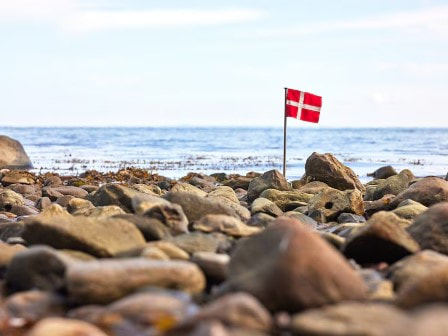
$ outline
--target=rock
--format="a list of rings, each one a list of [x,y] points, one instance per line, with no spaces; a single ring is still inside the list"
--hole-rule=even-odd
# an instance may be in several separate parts
[[[135,184],[131,186],[131,188],[143,193],[156,196],[158,195],[162,195],[162,191],[160,187],[156,185],[136,184]]]
[[[361,191],[365,191],[365,188],[353,171],[348,167],[345,166],[335,158],[331,153],[321,154],[314,152],[307,160],[305,164],[305,178],[308,183],[314,181],[320,181],[325,183],[329,186],[343,191],[349,189],[357,189]]]
[[[341,255],[316,234],[303,227],[301,223],[293,219],[280,217],[270,227],[258,234],[239,242],[232,256],[229,266],[229,278],[220,290],[220,294],[230,291],[243,291],[253,295],[258,299],[271,311],[279,311],[284,310],[294,312],[303,309],[325,305],[345,300],[359,300],[364,298],[366,294],[366,289],[361,279]]]
[[[57,191],[53,188],[43,188],[42,191],[43,196],[46,197],[50,198],[51,201],[55,201],[59,198],[64,196],[63,194]]]
[[[14,205],[16,206],[13,206],[10,212],[18,216],[31,216],[39,214],[39,212],[36,208],[24,205],[20,206]]]
[[[6,189],[2,191],[0,191],[0,210],[2,211],[6,211],[10,212],[13,206],[22,206],[24,205],[24,201],[23,196],[11,190]]]
[[[443,202],[434,205],[417,217],[408,228],[410,234],[420,245],[422,249],[430,249],[444,254],[448,254],[448,202]]]
[[[62,297],[54,293],[35,290],[31,290],[14,294],[8,297],[5,303],[5,307],[11,318],[17,318],[24,319],[26,324],[34,323],[43,318],[53,316],[63,316],[65,313],[65,302]]]
[[[390,305],[379,303],[360,303],[352,302],[350,303],[342,303],[317,309],[312,309],[302,313],[297,314],[292,317],[291,326],[294,335],[314,335],[337,336],[371,336],[394,335],[384,332],[389,328],[398,324],[406,324],[412,321],[405,313]]]
[[[97,257],[109,257],[133,254],[140,251],[144,247],[145,243],[144,237],[134,224],[122,219],[114,218],[88,218],[79,216],[75,217],[68,214],[64,215],[50,216],[43,214],[34,217],[30,217],[25,220],[25,229],[23,233],[23,238],[30,244],[44,244],[61,249],[70,249],[82,251]]]
[[[223,197],[234,203],[239,205],[240,204],[239,200],[236,195],[235,191],[231,188],[227,186],[218,186],[217,188],[208,193],[207,197]]]
[[[219,283],[223,281],[227,278],[228,268],[230,257],[226,254],[221,254],[210,252],[197,252],[193,254],[191,261],[198,265],[205,275],[209,279],[213,282],[217,282]]]
[[[364,216],[356,215],[352,213],[342,213],[338,216],[337,221],[339,223],[362,223],[366,222],[366,220]]]
[[[316,210],[321,211],[327,221],[336,220],[341,213],[353,213],[359,215],[364,215],[364,208],[361,191],[355,189],[342,191],[331,188],[326,188],[312,198],[309,202],[309,212]]]
[[[408,188],[409,184],[415,177],[411,171],[407,169],[403,169],[398,175],[395,175],[383,180],[379,180],[375,190],[372,196],[374,197],[370,200],[377,200],[388,194],[397,195],[403,191]]]
[[[179,191],[192,193],[200,197],[204,197],[207,196],[207,192],[204,191],[188,183],[177,182],[171,189],[171,192],[175,192]]]
[[[56,291],[65,288],[65,282],[64,277],[66,269],[72,259],[47,246],[36,246],[17,253],[11,260],[7,269],[5,276],[8,286],[11,290],[16,291],[30,290],[35,288],[47,291]]]
[[[318,193],[324,189],[329,187],[326,183],[319,181],[313,181],[304,185],[297,189],[301,192],[309,194],[313,194],[313,195]]]
[[[92,196],[90,195],[86,198],[89,200],[96,206],[116,205],[123,209],[127,213],[133,212],[132,199],[137,196],[144,198],[146,194],[137,191],[118,184],[111,183],[101,186]]]
[[[272,189],[267,189],[260,194],[260,197],[265,198],[273,202],[283,211],[288,211],[293,210],[298,207],[307,204],[314,195],[304,193],[297,191],[280,191]]]
[[[66,278],[70,295],[76,302],[84,304],[89,303],[103,304],[112,302],[125,296],[141,288],[149,286],[153,286],[165,288],[176,288],[188,293],[195,294],[201,292],[205,286],[205,280],[204,276],[200,270],[195,264],[185,261],[168,261],[152,260],[140,258],[115,260],[111,259],[72,264],[67,271]]]
[[[363,279],[368,288],[368,298],[371,300],[380,300],[384,302],[388,301],[392,302],[395,298],[395,294],[393,289],[393,285],[392,281],[384,279],[384,278],[376,269],[370,268],[365,268],[358,271]]]
[[[61,206],[62,207],[67,207],[70,200],[74,198],[74,196],[68,195],[63,195],[57,199],[55,203]]]
[[[246,190],[248,190],[250,183],[254,178],[255,177],[242,176],[239,176],[232,178],[224,182],[224,186],[228,186],[235,190],[236,189],[240,188]]]
[[[148,243],[145,249],[149,247],[154,247],[159,249],[165,253],[170,259],[184,260],[188,260],[189,258],[189,254],[182,249],[170,242],[166,241],[156,241],[154,242]]]
[[[129,222],[134,224],[142,233],[146,241],[151,241],[158,240],[166,238],[171,237],[170,229],[163,223],[157,219],[140,216],[132,214],[125,214],[121,215],[117,215],[113,218],[123,219]]]
[[[24,229],[24,223],[20,221],[18,222],[1,222],[0,220],[0,240],[4,241],[8,241],[12,238],[21,237],[22,234]]]
[[[113,217],[126,214],[121,208],[115,205],[111,205],[109,206],[102,206],[94,208],[89,208],[88,210],[84,210],[82,215],[87,216],[91,218],[105,219],[106,218]],[[73,214],[78,216],[78,213]]]
[[[275,203],[268,199],[262,197],[258,197],[260,198],[255,199],[251,205],[251,214],[253,215],[257,213],[265,213],[274,217],[282,216],[283,212]]]
[[[64,318],[48,317],[38,322],[31,330],[26,336],[79,336],[83,335],[88,336],[107,336],[105,333],[93,325],[86,322],[77,320]]]
[[[144,248],[140,256],[148,259],[163,260],[170,260],[170,257],[164,252],[160,249],[154,246],[148,246]]]
[[[163,196],[164,198],[172,203],[179,204],[182,208],[190,223],[192,223],[198,220],[202,217],[208,214],[220,214],[232,216],[240,219],[244,221],[245,219],[232,207],[221,200],[211,199],[204,197],[196,196],[198,195],[191,193],[178,191],[180,192],[170,192]],[[239,204],[234,206],[241,207]]]
[[[52,202],[51,201],[49,197],[41,197],[36,201],[35,206],[37,209],[42,210],[50,206]]]
[[[3,174],[3,176],[1,179],[1,183],[6,186],[14,184],[20,184],[31,185],[35,184],[35,177],[33,174],[23,171],[10,171],[8,172]]]
[[[286,217],[295,219],[299,221],[306,227],[312,230],[316,230],[318,228],[319,224],[314,219],[303,214],[295,211],[288,211],[290,212],[285,212],[283,216]]]
[[[56,204],[51,204],[51,205],[47,207],[43,210],[42,211],[40,215],[42,217],[48,217],[65,216],[69,216],[70,214],[63,208],[60,205]]]
[[[343,248],[344,255],[355,260],[359,263],[376,263],[383,262],[392,263],[402,258],[419,250],[419,246],[412,238],[405,229],[407,222],[401,219],[397,216],[389,212],[378,212],[369,219],[364,227],[360,228],[356,233],[348,237]]]
[[[56,175],[52,175],[54,176],[50,176],[44,180],[44,186],[49,187],[56,187],[64,185],[60,177]]]
[[[201,178],[197,176],[195,176],[190,179],[189,183],[200,188],[201,189],[207,192],[209,192],[215,189],[216,188],[215,183],[216,182],[213,178],[213,181],[211,181],[207,179]]]
[[[325,240],[331,245],[338,250],[340,250],[342,247],[345,241],[345,239],[344,238],[332,233],[328,232],[319,232],[320,236]]]
[[[168,240],[183,250],[191,254],[198,252],[217,252],[221,245],[227,242],[222,240],[222,238],[219,240],[217,239],[219,236],[197,232],[194,232],[189,234],[182,234],[175,237],[169,238]]]
[[[210,232],[220,232],[236,237],[244,237],[252,235],[259,232],[260,228],[249,226],[245,224],[239,219],[231,216],[223,215],[214,215],[210,214],[204,216],[193,224],[193,228],[196,230],[209,233]]]
[[[26,249],[26,247],[22,245],[12,245],[4,243],[0,241],[0,275],[5,268],[7,268],[10,262],[15,255],[20,252]]]
[[[266,227],[271,224],[275,221],[275,217],[272,216],[264,213],[256,213],[250,218],[247,224],[251,226],[259,227],[262,228]]]
[[[17,193],[21,194],[24,198],[36,197],[40,197],[42,194],[40,187],[36,184],[31,185],[23,184],[11,184],[6,188],[12,190]]]
[[[439,253],[431,250],[423,250],[400,260],[392,265],[388,270],[389,278],[393,281],[395,288],[399,290],[406,283],[420,279],[431,273],[437,268],[448,267],[448,256]]]
[[[85,190],[81,188],[74,186],[59,186],[57,187],[52,187],[53,190],[62,194],[63,195],[69,195],[78,198],[84,198],[87,196],[88,192]]]
[[[392,176],[397,175],[397,173],[395,169],[392,166],[388,165],[389,166],[384,166],[377,169],[372,173],[370,174],[366,174],[369,176],[373,176],[375,180],[376,179],[387,179],[387,178]]]
[[[364,202],[365,212],[365,216],[368,218],[378,211],[385,211],[389,210],[389,208],[391,201],[396,197],[393,195],[389,194],[384,196],[380,199],[375,201],[366,201]]]
[[[441,202],[448,201],[448,182],[440,178],[436,177],[425,177],[411,185],[411,186],[396,196],[393,200],[390,205],[390,209],[394,209],[403,201],[407,199],[411,199],[422,204],[426,206],[430,206],[437,203]]]
[[[270,189],[274,189],[282,191],[286,191],[291,190],[291,188],[284,176],[280,172],[276,170],[272,170],[263,174],[262,176],[255,178],[250,182],[248,190],[248,201],[251,202],[255,200],[265,190]]]
[[[33,168],[32,164],[21,143],[20,142],[9,137],[8,136],[0,135],[0,169],[6,168],[13,169],[29,169]]]
[[[342,223],[344,224],[340,224],[332,226],[327,229],[328,232],[331,233],[335,234],[341,237],[347,237],[352,236],[367,224],[363,223]]]
[[[391,212],[395,214],[401,218],[408,220],[412,220],[414,219],[419,215],[428,209],[427,207],[419,203],[412,200],[407,200],[400,203],[397,208]]]

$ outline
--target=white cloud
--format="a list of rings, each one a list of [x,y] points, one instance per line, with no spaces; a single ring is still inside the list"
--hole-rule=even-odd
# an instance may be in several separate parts
[[[402,12],[360,19],[350,19],[342,21],[338,21],[315,23],[307,24],[306,26],[287,29],[276,30],[265,32],[264,35],[269,35],[273,36],[282,35],[304,35],[315,34],[339,31],[368,30],[388,30],[392,29],[399,30],[403,30],[415,32],[417,28],[419,33],[431,33],[444,36],[448,36],[448,6],[440,6],[422,10],[418,10]]]
[[[101,30],[147,28],[157,28],[187,26],[219,25],[257,20],[265,16],[265,12],[255,9],[241,9],[237,8],[225,9],[165,9],[143,10],[103,10],[90,4],[87,8],[81,0],[0,0],[0,22],[27,22],[50,23],[65,31],[74,32],[85,32]]]

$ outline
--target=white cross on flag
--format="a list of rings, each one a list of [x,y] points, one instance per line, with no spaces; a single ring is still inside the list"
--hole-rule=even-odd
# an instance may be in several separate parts
[[[291,89],[286,89],[286,105],[285,107],[286,117],[290,117],[298,119],[309,122],[318,123],[322,104],[322,97],[309,93],[302,91],[295,90]]]

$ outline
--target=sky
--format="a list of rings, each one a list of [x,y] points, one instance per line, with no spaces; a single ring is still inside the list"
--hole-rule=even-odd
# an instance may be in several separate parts
[[[448,1],[428,0],[236,0],[216,1],[194,0],[0,0],[0,112],[1,126],[283,126],[284,87],[307,91],[324,97],[319,125],[288,118],[288,125],[298,127],[448,127]]]

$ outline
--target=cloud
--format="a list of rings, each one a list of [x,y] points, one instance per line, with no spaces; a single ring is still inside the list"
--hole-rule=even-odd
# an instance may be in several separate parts
[[[81,0],[0,0],[0,22],[27,22],[55,24],[61,30],[72,32],[84,32],[104,30],[150,28],[163,28],[172,27],[218,25],[258,20],[265,16],[265,12],[255,9],[235,8],[225,9],[164,9],[142,10],[104,10],[90,4],[87,8]]]
[[[338,31],[381,30],[388,30],[392,29],[399,30],[404,30],[414,32],[417,30],[421,33],[431,33],[448,37],[448,6],[440,6],[422,10],[418,10],[402,12],[365,18],[340,21],[334,21],[308,24],[302,27],[295,27],[287,29],[273,30],[263,33],[264,35],[279,36],[277,35],[289,36],[318,34]]]

